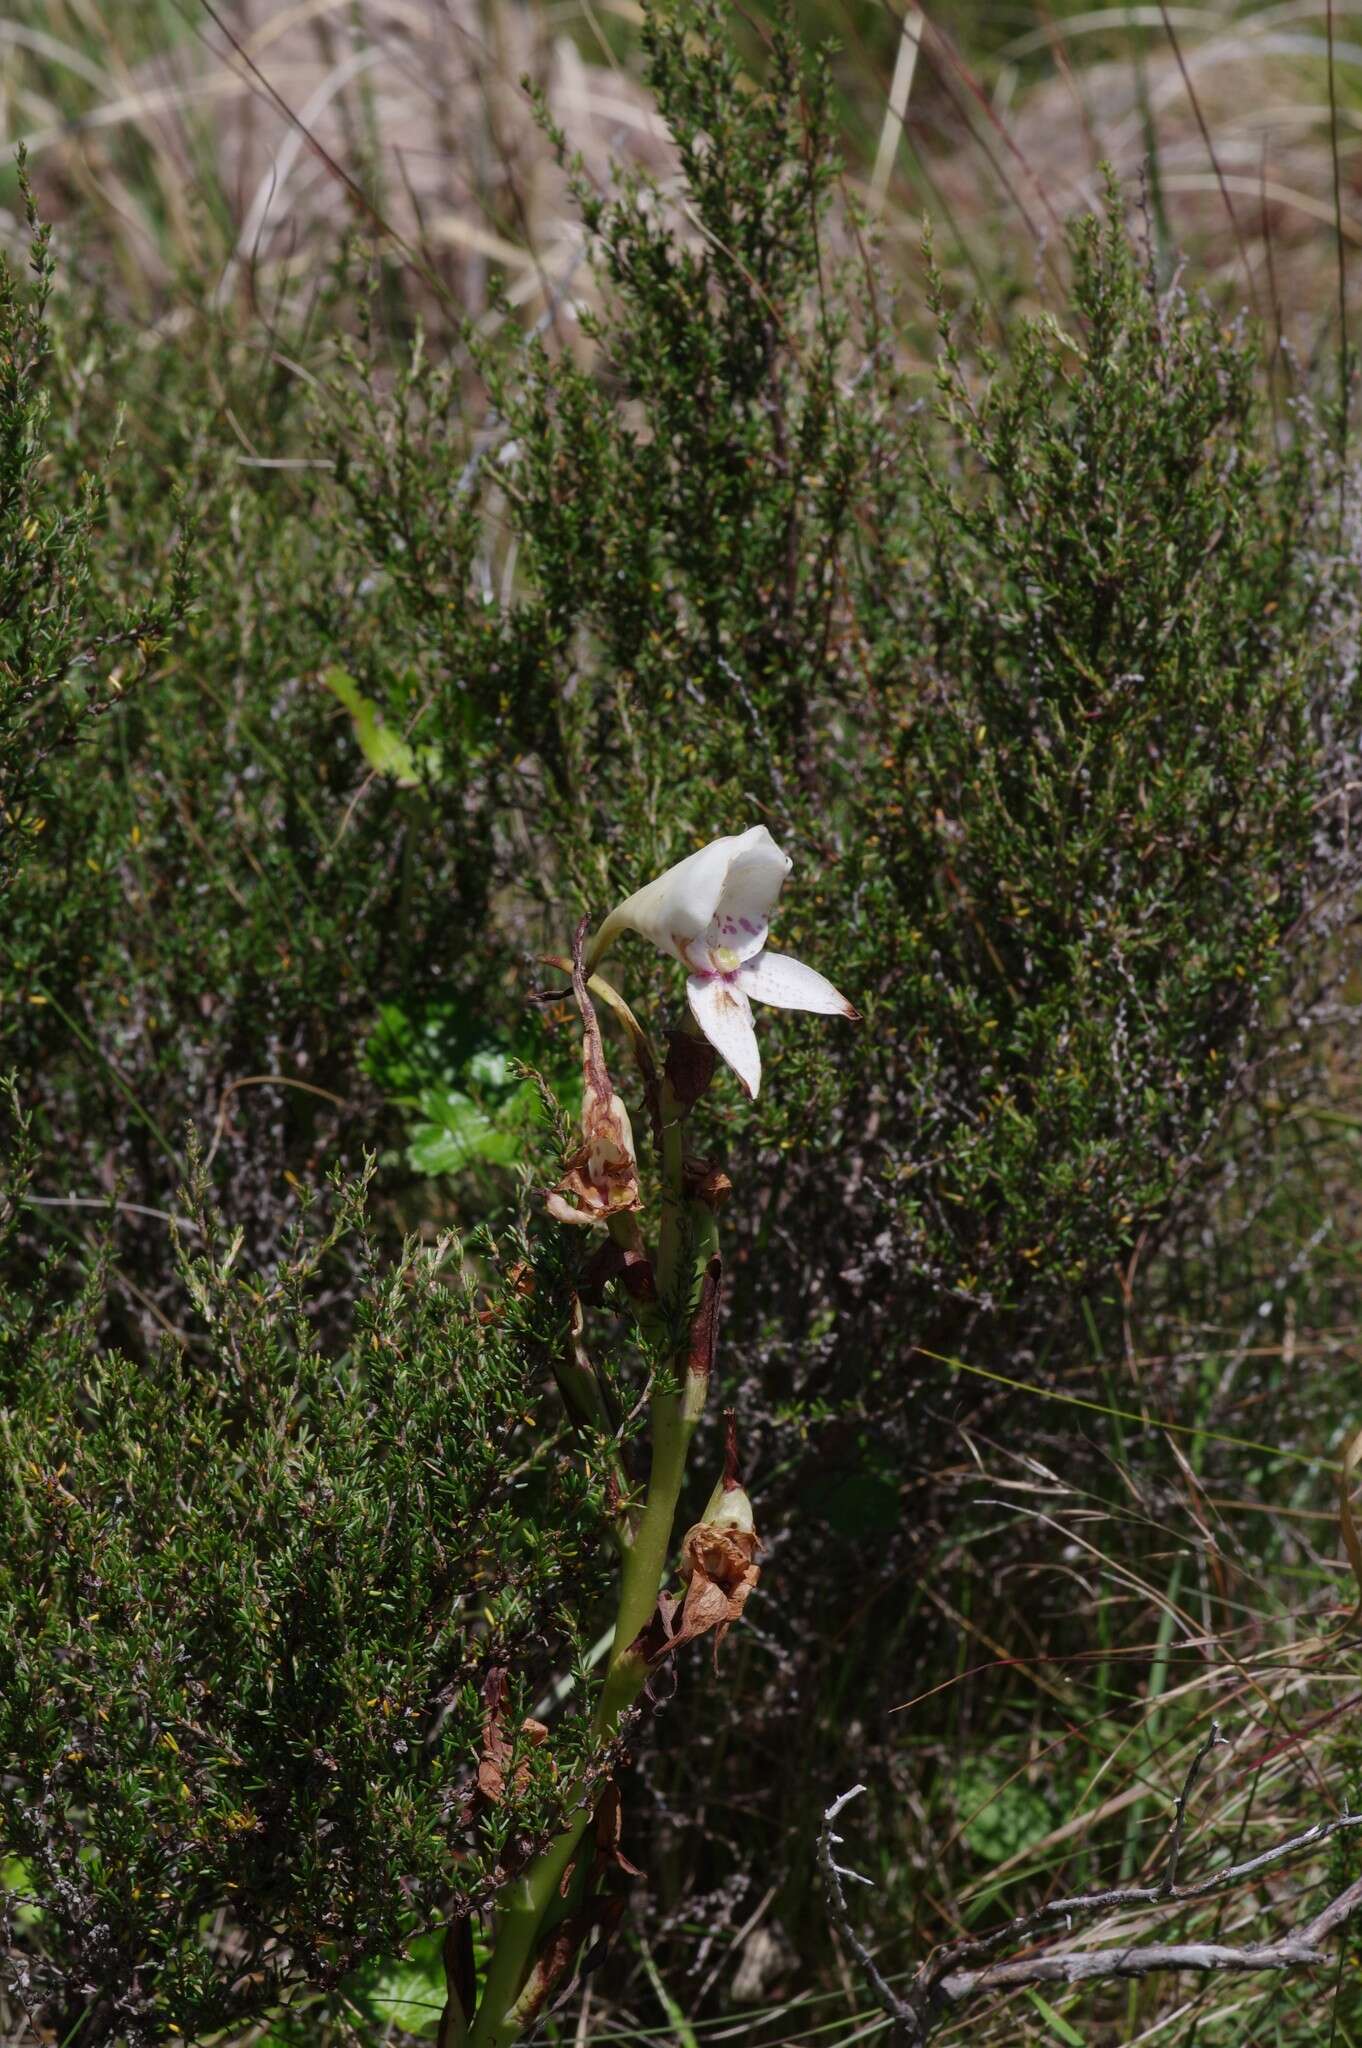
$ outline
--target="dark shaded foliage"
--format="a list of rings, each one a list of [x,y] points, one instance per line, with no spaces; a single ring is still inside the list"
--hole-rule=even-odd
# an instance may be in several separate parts
[[[0,1628],[0,1838],[41,1910],[10,1973],[26,2008],[64,2039],[149,2041],[249,2021],[296,1982],[335,1985],[360,1961],[488,1898],[554,1825],[585,1725],[571,1710],[557,1722],[554,1758],[527,1750],[514,1792],[491,1804],[474,1789],[491,1687],[510,1669],[520,1714],[565,1658],[604,1583],[601,1476],[561,1441],[541,1399],[553,1329],[554,1257],[532,1278],[530,1243],[437,1244],[381,1258],[366,1234],[359,1189],[344,1190],[329,1228],[305,1218],[269,1277],[245,1269],[196,1175],[179,1228],[180,1327],[138,1363],[100,1346],[103,1264],[70,1296],[48,1270],[27,1302],[10,1293],[0,1320]],[[319,1338],[319,1303],[342,1267],[353,1312],[343,1345]]]

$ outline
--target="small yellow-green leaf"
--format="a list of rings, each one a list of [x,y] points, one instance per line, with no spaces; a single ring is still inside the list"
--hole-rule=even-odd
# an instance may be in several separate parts
[[[380,708],[362,693],[351,674],[337,666],[330,666],[322,674],[323,683],[351,715],[360,748],[373,770],[404,787],[416,787],[440,773],[440,750],[432,745],[414,747],[392,727],[384,723]]]

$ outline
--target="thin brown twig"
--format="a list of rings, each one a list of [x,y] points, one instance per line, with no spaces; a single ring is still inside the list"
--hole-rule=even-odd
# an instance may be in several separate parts
[[[1207,1754],[1223,1737],[1216,1725],[1193,1759],[1176,1805],[1168,1865],[1160,1884],[1122,1887],[1053,1900],[987,1935],[965,1939],[936,1949],[919,1968],[906,1999],[893,1990],[852,1925],[843,1881],[871,1882],[836,1862],[833,1851],[842,1842],[832,1826],[847,1803],[866,1788],[857,1784],[826,1809],[816,1852],[833,1921],[853,1952],[880,2007],[892,2019],[910,2048],[923,2048],[943,2010],[987,1994],[1048,1982],[1071,1984],[1114,1978],[1137,1978],[1169,1971],[1244,1973],[1318,1967],[1328,1960],[1320,1945],[1362,1906],[1362,1878],[1358,1878],[1301,1927],[1273,1941],[1235,1945],[1218,1941],[1110,1944],[1092,1948],[1062,1946],[1031,1956],[994,1960],[997,1949],[1020,1943],[1054,1923],[1069,1925],[1078,1916],[1131,1908],[1195,1903],[1245,1885],[1324,1844],[1336,1834],[1362,1827],[1362,1815],[1345,1814],[1315,1824],[1283,1843],[1188,1886],[1175,1883],[1187,1802]]]
[[[231,1099],[234,1093],[247,1087],[268,1085],[292,1088],[329,1102],[344,1111],[351,1112],[357,1108],[356,1104],[330,1090],[297,1078],[275,1073],[269,1073],[236,1078],[228,1082],[223,1089],[212,1142],[204,1161],[205,1170],[211,1165],[221,1144],[230,1112]]]
[[[864,1793],[865,1786],[858,1783],[835,1799],[825,1811],[817,1845],[817,1861],[822,1874],[831,1917],[861,1967],[879,2005],[894,2020],[909,2031],[909,2041],[926,2040],[927,2015],[898,1996],[878,1968],[870,1952],[855,1930],[843,1889],[843,1880],[869,1885],[873,1882],[854,1870],[837,1864],[833,1851],[844,1839],[833,1831],[833,1824],[850,1801]]]
[[[1167,1862],[1161,1892],[1166,1899],[1176,1891],[1178,1870],[1187,1808],[1191,1793],[1207,1758],[1216,1746],[1229,1746],[1217,1721],[1212,1720],[1209,1731],[1192,1758],[1176,1803],[1171,1827]]]
[[[1036,1957],[991,1964],[979,1970],[958,1972],[938,1981],[938,1998],[955,2005],[991,1990],[1001,1991],[1050,1981],[1070,1985],[1095,1980],[1142,1977],[1171,1971],[1247,1973],[1317,1967],[1329,1960],[1318,1944],[1323,1935],[1348,1918],[1362,1901],[1361,1878],[1329,1905],[1330,1923],[1316,1934],[1314,1923],[1277,1941],[1239,1946],[1224,1943],[1142,1944],[1087,1950],[1063,1950]]]

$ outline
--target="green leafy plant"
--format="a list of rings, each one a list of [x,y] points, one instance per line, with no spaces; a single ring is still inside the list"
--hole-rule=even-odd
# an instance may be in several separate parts
[[[414,1173],[430,1176],[458,1173],[479,1163],[510,1167],[525,1156],[527,1135],[539,1101],[538,1087],[508,1051],[482,1038],[459,1005],[434,999],[414,1018],[396,1004],[384,1005],[365,1051],[365,1071],[386,1096],[405,1111],[407,1119],[406,1159]]]
[[[151,593],[110,595],[105,589],[98,562],[98,532],[105,510],[104,464],[96,461],[69,490],[44,473],[52,400],[52,336],[46,316],[56,274],[48,230],[38,220],[20,152],[19,177],[30,237],[27,282],[0,256],[0,790],[0,889],[11,879],[25,848],[48,827],[47,809],[56,799],[61,762],[91,738],[95,726],[146,674],[189,601],[188,533],[181,531]]]

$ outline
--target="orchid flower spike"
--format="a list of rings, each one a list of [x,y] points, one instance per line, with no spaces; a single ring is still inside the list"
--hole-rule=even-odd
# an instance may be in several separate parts
[[[751,1097],[758,1094],[761,1066],[751,1011],[751,998],[778,1007],[856,1019],[858,1012],[821,974],[791,957],[766,949],[768,922],[792,862],[760,824],[741,834],[718,838],[627,898],[604,921],[587,951],[587,970],[593,970],[621,930],[634,930],[686,966],[688,1005],[701,1031],[736,1074]]]

